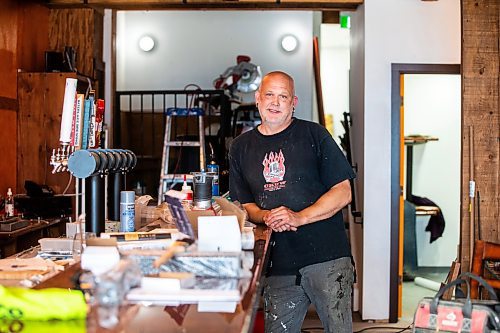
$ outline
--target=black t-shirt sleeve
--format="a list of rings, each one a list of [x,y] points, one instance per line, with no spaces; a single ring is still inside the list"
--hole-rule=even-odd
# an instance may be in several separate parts
[[[320,159],[319,164],[320,176],[324,184],[328,189],[337,184],[347,179],[352,179],[356,177],[355,173],[344,155],[330,134],[329,133],[323,137],[320,146]]]
[[[230,149],[229,156],[228,154],[230,167],[229,170],[229,184],[230,196],[232,200],[236,200],[243,204],[248,203],[254,202],[253,196],[251,192],[248,184],[244,178],[240,163],[241,163],[241,157],[240,159],[241,151],[236,147],[238,146],[233,144]]]

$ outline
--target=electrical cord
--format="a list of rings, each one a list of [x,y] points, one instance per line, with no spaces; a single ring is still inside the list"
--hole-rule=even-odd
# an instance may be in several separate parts
[[[390,330],[399,330],[394,332],[390,331],[390,332],[395,333],[402,333],[406,331],[411,329],[412,325],[413,324],[411,324],[406,327],[400,327],[380,326],[375,326],[367,327],[357,331],[352,332],[355,333],[359,333],[377,329]],[[301,330],[301,333],[312,333],[312,330],[323,330],[323,327],[310,327]]]
[[[191,84],[187,84],[183,89],[184,90],[188,90],[188,88],[192,87],[196,88],[194,89],[195,91],[202,90],[200,86],[196,84],[190,83]]]
[[[66,195],[69,188],[72,182],[73,176],[70,172],[69,175],[70,175],[67,185],[62,194],[65,195]]]
[[[93,90],[92,83],[91,79],[88,77],[86,77],[88,84],[85,94],[85,99],[87,99],[90,93],[90,91],[92,91]]]
[[[359,333],[371,330],[377,329],[381,329],[388,330],[386,329],[393,330],[399,330],[392,333],[401,333],[411,329],[412,325],[413,324],[411,324],[406,327],[403,328],[401,327],[380,326],[375,326],[369,327],[353,332],[354,333]]]

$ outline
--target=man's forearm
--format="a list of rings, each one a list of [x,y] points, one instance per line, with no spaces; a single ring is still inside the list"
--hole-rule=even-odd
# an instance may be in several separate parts
[[[278,207],[269,211],[261,210],[256,204],[249,204],[248,208],[245,206],[251,218],[253,214],[253,219],[258,222],[264,222],[275,231],[279,231],[296,230],[301,226],[323,220],[333,216],[351,201],[351,192],[349,180],[345,180],[340,183],[333,186],[330,190],[325,193],[312,205],[298,212],[293,211],[289,208],[285,206]]]
[[[348,204],[351,202],[351,189],[349,180],[345,180],[340,183],[332,187],[329,191],[324,194],[312,205],[299,212],[299,215],[304,219],[303,224],[308,224],[328,218],[334,215]]]
[[[264,210],[259,207],[254,203],[246,203],[248,204],[243,204],[243,206],[247,212],[248,215],[251,222],[258,223],[264,223],[264,216],[269,212],[268,210]]]

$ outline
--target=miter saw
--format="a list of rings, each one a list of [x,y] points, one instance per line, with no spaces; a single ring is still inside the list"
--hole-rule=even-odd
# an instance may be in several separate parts
[[[250,62],[251,58],[244,55],[239,55],[237,58],[237,65],[227,68],[218,78],[214,80],[213,84],[216,89],[227,89],[231,97],[235,98],[237,92],[242,93],[249,93],[257,90],[262,80],[262,73],[260,67]]]

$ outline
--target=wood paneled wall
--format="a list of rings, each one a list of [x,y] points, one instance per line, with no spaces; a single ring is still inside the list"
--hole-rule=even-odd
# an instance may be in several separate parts
[[[496,0],[462,0],[462,175],[461,214],[462,218],[461,235],[461,259],[463,270],[469,270],[471,242],[471,219],[474,223],[474,239],[480,238],[486,241],[500,242],[499,197],[499,150],[499,133],[500,129],[499,120],[499,73],[500,69],[499,62],[500,58],[499,49],[500,40],[499,27],[500,3]],[[476,188],[474,204],[472,208],[475,213],[472,219],[469,212],[469,182],[472,178],[475,182]],[[472,137],[473,145],[468,144],[471,140],[471,128],[473,133]]]
[[[49,26],[49,46],[51,50],[63,52],[65,46],[71,46],[76,50],[77,56],[76,65],[79,73],[94,78],[96,77],[95,68],[102,60],[102,38],[103,15],[93,9],[85,8],[77,9],[54,9],[50,10]]]
[[[49,165],[44,151],[52,145],[43,146],[32,144],[33,135],[42,140],[41,133],[47,133],[47,128],[54,132],[42,139],[48,142],[59,133],[56,116],[48,116],[42,100],[29,106],[19,120],[19,105],[26,105],[26,100],[33,97],[34,91],[23,90],[23,96],[18,97],[18,74],[24,81],[23,75],[36,72],[43,72],[45,68],[45,51],[51,50],[62,51],[66,45],[76,48],[78,70],[83,74],[94,78],[102,74],[102,12],[87,8],[71,9],[49,9],[40,1],[1,0],[0,5],[0,155],[0,195],[5,195],[8,187],[12,187],[15,193],[24,193],[24,180],[29,178],[42,183],[51,183],[51,176],[46,174]],[[28,155],[33,153],[34,160],[27,164],[23,162]],[[36,148],[34,153],[27,150],[31,145]],[[52,86],[44,87],[50,91],[59,88]],[[55,181],[55,190],[60,189],[59,181]],[[22,90],[26,85],[26,81],[19,82]],[[26,125],[28,120],[32,121],[30,126]],[[62,111],[59,106],[55,111]],[[41,93],[40,98],[47,95]],[[64,90],[64,81],[61,86]]]
[[[16,139],[17,95],[16,91],[17,87],[16,79],[17,49],[17,4],[15,0],[0,1],[0,42],[0,147],[0,188],[0,196],[5,196],[8,187],[14,188],[16,183]]]
[[[48,14],[47,8],[29,1],[21,2],[14,0],[5,0],[0,2],[0,118],[0,195],[5,196],[8,187],[12,187],[16,193],[17,171],[16,161],[17,151],[16,145],[17,139],[17,115],[18,109],[17,86],[17,75],[18,69],[28,67],[30,70],[35,67],[34,63],[25,61],[29,53],[44,47],[48,37],[40,38],[39,34],[43,35],[44,10]],[[32,21],[35,14],[40,25],[28,32],[24,23],[29,16]],[[26,56],[18,50],[25,47],[27,48]],[[30,34],[36,30],[40,33],[35,35]]]
[[[18,189],[24,189],[24,180],[31,180],[39,184],[47,184],[58,194],[63,192],[68,182],[69,173],[65,172],[52,174],[52,168],[49,164],[52,149],[59,147],[59,137],[66,77],[76,78],[76,74],[72,73],[20,73],[18,77],[18,89],[19,101],[18,126],[19,139],[17,143]]]
[[[18,6],[16,0],[9,0],[5,1],[0,1],[0,60],[0,77],[2,78],[0,81],[0,96],[4,98],[17,99],[17,85],[16,81],[17,65],[17,42],[18,34],[17,30],[18,24]]]
[[[283,10],[292,9],[315,10],[355,10],[357,6],[363,4],[365,0],[262,0],[240,0],[236,1],[228,0],[136,0],[132,1],[128,0],[46,0],[47,4],[52,7],[65,8],[79,8],[89,6],[96,8],[110,8],[118,10],[200,10],[246,10],[250,9],[257,10]]]
[[[45,6],[28,1],[29,5],[19,6],[18,37],[17,47],[18,67],[21,70],[27,72],[43,72],[45,68],[45,53],[48,49],[49,42],[48,33],[48,27],[49,9]],[[34,24],[34,18],[36,18],[36,24]]]

